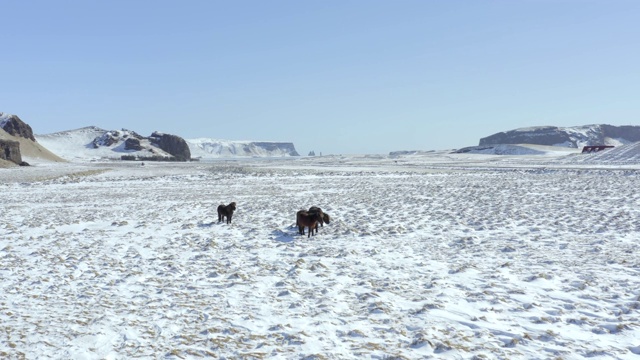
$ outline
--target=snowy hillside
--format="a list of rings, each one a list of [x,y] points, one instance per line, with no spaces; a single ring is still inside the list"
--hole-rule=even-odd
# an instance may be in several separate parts
[[[139,137],[135,132],[124,130],[109,131],[93,126],[73,130],[60,132],[44,135],[36,135],[36,140],[41,144],[52,152],[65,159],[71,161],[86,161],[102,159],[119,159],[124,155],[134,155],[146,157],[157,155],[170,157],[170,155],[159,148],[152,145],[149,141],[144,139],[140,140],[142,146],[142,150],[127,150],[125,143],[128,138],[134,138]]]
[[[493,166],[518,167],[535,162],[546,167],[580,167],[585,166],[601,168],[635,168],[640,165],[640,142],[636,142],[617,146],[594,153],[581,153],[582,149],[526,144],[511,145],[507,144],[470,147],[458,150],[448,154],[436,153],[429,156],[433,161],[438,158],[447,159],[447,162],[453,160],[456,166],[466,166],[471,163],[480,162],[492,163]]]
[[[504,144],[533,144],[565,147],[580,148],[587,145],[608,145],[617,146],[640,141],[640,126],[614,126],[603,124],[599,125],[590,125],[570,127],[564,127],[546,126],[522,128],[504,132],[497,133],[479,140],[479,145],[482,146]]]
[[[500,144],[498,145],[474,146],[456,150],[455,153],[483,154],[498,155],[538,155],[559,156],[577,153],[581,150],[571,148],[556,146],[551,146],[528,144]]]
[[[36,135],[37,141],[49,150],[65,159],[72,161],[88,161],[102,159],[120,159],[122,155],[131,155],[146,157],[157,155],[166,156],[171,156],[146,138],[130,130],[114,130],[110,131],[93,126],[72,130],[43,135]],[[198,139],[185,139],[191,153],[191,158],[200,159],[227,157],[268,157],[299,156],[293,144],[282,142],[267,142],[235,141],[202,138]],[[139,142],[138,151],[128,146],[127,141],[134,141]]]
[[[562,161],[567,162],[589,164],[616,164],[621,165],[640,164],[640,142],[623,145],[589,154],[579,154],[576,156],[572,156],[562,160]]]

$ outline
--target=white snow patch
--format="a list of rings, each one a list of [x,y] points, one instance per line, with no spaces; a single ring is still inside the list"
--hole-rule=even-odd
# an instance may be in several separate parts
[[[13,115],[8,113],[0,112],[0,128],[3,128],[5,125]]]

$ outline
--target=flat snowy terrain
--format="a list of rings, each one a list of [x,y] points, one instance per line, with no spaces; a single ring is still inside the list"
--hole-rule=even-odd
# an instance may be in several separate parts
[[[504,156],[430,154],[410,156],[326,157],[290,159],[255,159],[191,163],[133,163],[121,162],[42,164],[24,168],[0,169],[0,358],[111,359],[152,358],[173,359],[216,358],[347,359],[632,359],[640,357],[640,257],[637,250],[640,237],[640,162],[628,157],[609,162],[591,162],[577,154],[569,156]],[[333,220],[312,237],[298,235],[294,226],[296,210],[319,205]],[[231,225],[217,222],[216,206],[235,201],[238,207]]]

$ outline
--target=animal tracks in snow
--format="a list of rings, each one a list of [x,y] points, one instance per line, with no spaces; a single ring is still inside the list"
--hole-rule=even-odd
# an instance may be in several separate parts
[[[160,164],[146,167],[143,177],[134,170],[109,164],[110,169],[68,181],[49,177],[44,181],[3,183],[2,217],[0,223],[0,357],[107,358],[155,357],[180,358],[204,357],[287,358],[532,358],[586,356],[625,358],[639,354],[640,261],[635,250],[640,237],[638,176],[634,173],[587,169],[517,170],[491,169],[424,169],[430,165],[408,158],[401,169],[391,169],[384,159],[366,159],[366,166],[325,160],[261,161],[220,171],[220,164]],[[296,234],[295,212],[317,204],[333,219],[310,238]],[[236,201],[233,224],[217,223],[216,205]]]

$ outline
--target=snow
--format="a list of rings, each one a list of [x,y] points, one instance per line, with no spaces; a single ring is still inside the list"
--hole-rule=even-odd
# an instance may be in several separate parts
[[[563,159],[559,159],[562,163],[574,163],[599,165],[606,164],[612,166],[631,166],[640,163],[640,142],[617,146],[610,149],[606,149],[598,152],[587,154],[581,154]]]
[[[190,149],[192,158],[205,159],[212,159],[230,157],[274,157],[291,156],[290,151],[295,150],[291,143],[275,142],[263,142],[235,140],[230,140],[207,138],[196,138],[194,139],[185,139]],[[269,144],[273,145],[273,149],[266,149],[258,144]]]
[[[124,149],[124,140],[126,137],[133,136],[134,132],[127,130],[108,131],[94,126],[91,126],[78,129],[42,135],[35,135],[36,141],[55,154],[67,160],[76,162],[104,160],[111,159],[119,159],[124,155],[138,155],[144,157],[148,157],[156,155],[167,156],[171,156],[158,148],[154,148],[155,153],[145,150],[137,151]],[[121,139],[112,145],[94,147],[93,143],[96,138],[100,140],[104,139],[108,133]],[[146,138],[140,141],[142,146],[150,147],[150,142]]]
[[[640,236],[639,145],[631,144],[594,154],[509,155],[432,153],[401,156],[336,156],[174,163],[101,162],[37,163],[33,166],[0,170],[2,194],[0,228],[0,358],[120,359],[131,358],[232,358],[335,359],[498,358],[503,359],[564,358],[632,359],[640,355],[640,264],[636,245]],[[333,218],[313,237],[299,236],[294,225],[296,210],[318,205]],[[232,224],[217,223],[216,206],[234,201],[239,205]]]
[[[548,133],[553,132],[561,132],[567,134],[571,140],[555,144],[552,146],[559,147],[574,147],[581,148],[587,145],[594,145],[594,141],[603,142],[603,145],[609,145],[618,146],[631,143],[625,139],[605,137],[604,139],[599,139],[599,134],[603,133],[601,129],[602,125],[593,124],[589,125],[566,127],[544,126],[519,128],[512,131],[515,132],[525,132],[529,133],[528,136],[532,138],[548,136]]]
[[[512,131],[519,132],[532,132],[544,130],[548,130],[561,129],[555,126],[531,126],[529,127],[524,127],[515,129]]]
[[[7,122],[13,115],[8,113],[0,112],[0,128],[3,128]]]
[[[37,141],[52,152],[69,161],[76,162],[81,162],[112,159],[121,159],[122,155],[137,155],[143,157],[150,157],[156,155],[170,156],[158,147],[154,147],[155,154],[147,150],[137,151],[123,149],[125,138],[136,136],[135,132],[123,129],[109,131],[93,126],[79,129],[41,135],[35,135]],[[185,139],[191,153],[191,157],[195,159],[212,159],[234,157],[275,157],[290,156],[290,151],[295,150],[291,143],[264,142],[223,140],[207,138],[198,138],[196,139]],[[117,142],[109,146],[103,146],[100,142],[111,138],[118,138]],[[146,138],[139,141],[143,147],[150,148],[151,144]],[[265,149],[259,144],[274,144],[273,149]],[[93,144],[95,139],[98,139],[99,147],[95,148]]]
[[[496,145],[486,145],[470,147],[456,151],[462,153],[481,154],[504,155],[532,155],[551,156],[556,157],[573,153],[576,153],[580,151],[579,149],[559,146],[551,146],[531,144],[500,144]]]

